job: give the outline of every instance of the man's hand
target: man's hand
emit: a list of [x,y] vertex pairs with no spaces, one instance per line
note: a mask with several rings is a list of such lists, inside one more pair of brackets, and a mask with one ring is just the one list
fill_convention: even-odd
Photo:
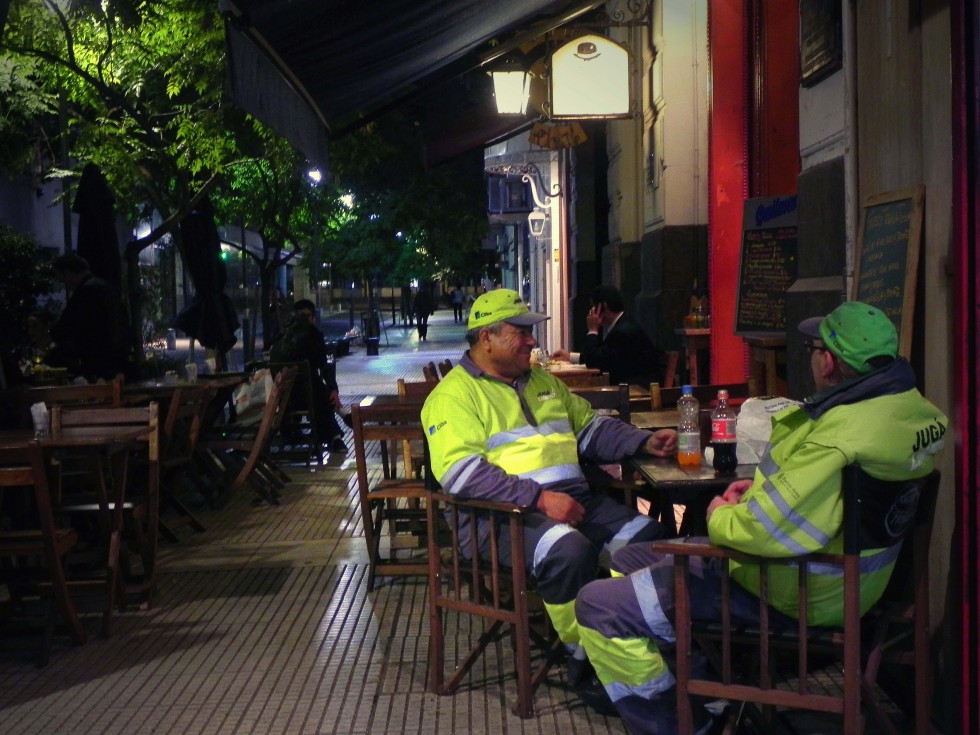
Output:
[[586,318],[587,326],[589,332],[598,332],[602,324],[603,309],[602,305],[596,305],[591,308],[587,314]]
[[572,497],[563,493],[543,490],[538,497],[537,509],[553,520],[575,526],[583,520],[585,513],[584,507]]
[[559,348],[551,352],[551,359],[558,361],[570,362],[570,353],[568,350]]
[[709,504],[706,515],[709,520],[715,509],[724,505],[737,505],[746,491],[752,484],[752,480],[748,479],[733,481],[721,496],[716,496]]
[[659,429],[652,434],[647,440],[643,446],[643,451],[648,454],[660,457],[666,457],[671,456],[676,453],[677,447],[677,434],[675,430],[671,429]]

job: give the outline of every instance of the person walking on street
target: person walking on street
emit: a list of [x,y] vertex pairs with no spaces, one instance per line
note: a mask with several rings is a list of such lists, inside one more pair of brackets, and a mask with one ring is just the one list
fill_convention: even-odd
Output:
[[419,341],[427,341],[428,319],[434,312],[435,308],[430,286],[426,283],[422,283],[419,287],[413,305],[413,311],[415,315]]
[[454,315],[454,323],[463,323],[463,312],[465,300],[465,295],[461,285],[457,283],[455,288],[451,291],[451,303]]

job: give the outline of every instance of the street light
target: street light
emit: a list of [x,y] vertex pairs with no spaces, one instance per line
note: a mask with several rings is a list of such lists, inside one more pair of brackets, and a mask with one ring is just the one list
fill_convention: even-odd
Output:
[[547,219],[545,212],[540,209],[536,209],[529,213],[527,218],[530,232],[534,237],[539,238],[544,234],[545,227]]
[[491,72],[494,88],[494,93],[498,114],[526,114],[530,91],[530,74],[525,71],[512,67],[508,67],[500,70]]

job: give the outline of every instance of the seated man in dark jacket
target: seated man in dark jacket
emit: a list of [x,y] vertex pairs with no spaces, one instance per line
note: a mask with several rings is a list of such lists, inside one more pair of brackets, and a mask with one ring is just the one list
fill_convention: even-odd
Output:
[[[554,359],[586,364],[590,367],[609,373],[611,384],[627,383],[645,387],[661,379],[662,354],[636,321],[624,313],[624,300],[618,289],[610,285],[599,285],[590,292],[591,307],[586,318],[588,331],[581,353],[570,352],[564,349],[556,349],[550,354]],[[600,337],[600,327],[604,333]]]
[[315,325],[315,306],[312,301],[301,299],[294,303],[292,316],[288,325],[270,349],[270,357],[275,362],[294,362],[305,360],[309,366],[312,397],[306,395],[306,386],[296,383],[290,401],[290,407],[313,406],[316,420],[317,433],[322,442],[328,443],[331,451],[341,453],[348,452],[342,437],[342,432],[335,418],[335,411],[342,408],[333,364],[328,363],[326,346],[323,335]]
[[73,374],[82,376],[92,382],[101,379],[110,380],[127,369],[126,345],[127,321],[120,297],[109,283],[91,273],[89,263],[82,257],[69,253],[56,258],[52,265],[56,277],[64,283],[69,293],[68,299],[60,317],[50,330],[52,343],[45,361],[52,365],[65,367]]

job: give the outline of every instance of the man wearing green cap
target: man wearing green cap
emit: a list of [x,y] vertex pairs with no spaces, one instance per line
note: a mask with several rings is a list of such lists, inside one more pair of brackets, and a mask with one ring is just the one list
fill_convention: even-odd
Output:
[[[601,707],[605,693],[589,671],[580,646],[573,606],[577,590],[595,577],[601,560],[628,543],[654,540],[662,535],[661,524],[591,490],[580,467],[580,458],[610,463],[638,453],[666,456],[676,452],[676,435],[670,430],[653,433],[633,427],[615,418],[595,415],[587,401],[569,392],[565,384],[540,367],[531,368],[530,355],[537,343],[531,329],[549,317],[531,312],[517,292],[500,288],[481,295],[472,306],[468,320],[468,351],[428,396],[421,413],[428,439],[433,474],[447,492],[460,497],[492,499],[537,508],[526,520],[525,557],[554,626],[570,654],[569,675],[586,701]],[[462,549],[466,548],[473,529],[460,528]],[[502,542],[502,557],[509,557],[508,543]],[[476,529],[480,536],[489,532],[489,524]],[[510,533],[501,523],[501,534]]]
[[[735,481],[707,506],[709,541],[755,555],[783,558],[816,551],[841,552],[841,469],[856,462],[870,476],[888,481],[916,478],[930,473],[948,425],[947,418],[918,392],[912,366],[897,355],[898,339],[894,325],[881,310],[861,302],[847,302],[827,316],[810,318],[798,325],[810,353],[811,369],[817,391],[800,406],[789,407],[774,417],[770,442],[752,480]],[[653,554],[648,544],[637,544],[615,553],[612,564],[613,574],[630,575],[592,582],[577,595],[576,610],[582,645],[631,734],[676,732],[674,678],[657,646],[657,641],[673,642],[673,558]],[[842,578],[815,566],[810,567],[810,625],[834,626],[842,623]],[[870,607],[883,593],[896,559],[900,541],[888,547],[862,551],[861,591],[863,604]],[[796,566],[769,567],[770,619],[792,627],[797,609]],[[692,558],[692,617],[702,620],[719,620],[720,580],[711,565]],[[750,624],[758,613],[758,568],[745,563],[733,571],[732,614]],[[711,723],[703,706],[696,706],[695,721],[706,732]]]

